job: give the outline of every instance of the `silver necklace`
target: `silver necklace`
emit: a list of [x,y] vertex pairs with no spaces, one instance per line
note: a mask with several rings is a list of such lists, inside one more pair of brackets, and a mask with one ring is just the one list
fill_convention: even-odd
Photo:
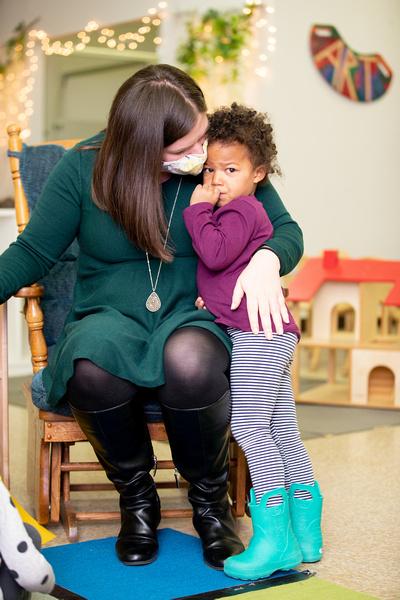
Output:
[[[151,312],[157,312],[161,307],[161,301],[156,291],[160,275],[162,264],[162,260],[160,260],[155,281],[153,279],[149,256],[148,252],[146,250],[146,257],[147,263],[151,286],[152,290],[146,301],[145,305],[147,309]],[[167,228],[165,239],[163,247],[166,248],[167,243],[170,229],[174,212],[180,189],[182,181],[182,178],[180,178],[174,200],[168,223]]]

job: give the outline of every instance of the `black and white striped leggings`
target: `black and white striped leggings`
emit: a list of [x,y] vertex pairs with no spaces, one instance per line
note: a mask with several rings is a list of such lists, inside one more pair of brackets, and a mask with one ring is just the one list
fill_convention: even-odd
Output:
[[[292,483],[314,484],[313,468],[299,433],[290,373],[290,366],[298,338],[294,333],[274,334],[272,340],[268,340],[262,331],[257,335],[229,327],[228,331],[233,343],[233,348],[230,379],[232,396],[232,417],[231,426],[234,437],[245,453],[257,502],[259,502],[265,492],[281,487],[289,488]],[[275,496],[267,503],[271,505],[281,503],[281,497]]]

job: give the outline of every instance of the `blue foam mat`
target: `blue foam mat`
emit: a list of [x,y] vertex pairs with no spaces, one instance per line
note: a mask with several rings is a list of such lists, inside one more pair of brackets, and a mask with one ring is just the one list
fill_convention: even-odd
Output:
[[149,565],[132,567],[123,565],[118,559],[115,553],[115,537],[47,548],[42,551],[54,568],[57,584],[82,596],[88,600],[120,600],[124,599],[145,600],[170,600],[174,598],[193,595],[238,585],[240,581],[229,578],[221,571],[217,571],[206,566],[203,561],[200,541],[196,537],[167,528],[159,530],[159,541],[160,547],[158,559]]

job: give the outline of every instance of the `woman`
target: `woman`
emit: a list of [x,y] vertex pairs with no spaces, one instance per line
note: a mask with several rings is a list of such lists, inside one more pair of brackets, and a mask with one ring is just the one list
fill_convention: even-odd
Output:
[[[55,405],[66,396],[75,417],[91,443],[108,476],[120,494],[121,528],[115,548],[121,561],[130,565],[146,564],[156,559],[158,547],[156,532],[160,519],[159,499],[150,472],[153,466],[153,452],[138,394],[142,388],[151,389],[161,403],[174,461],[189,486],[189,499],[193,507],[193,524],[201,539],[205,561],[210,566],[221,570],[225,558],[244,550],[236,533],[227,495],[230,400],[227,373],[229,365],[229,341],[206,310],[195,310],[197,260],[181,215],[198,180],[187,175],[200,173],[205,159],[204,144],[207,132],[206,106],[201,90],[189,76],[170,65],[155,65],[138,71],[122,85],[114,99],[105,131],[69,151],[53,171],[29,223],[17,241],[0,257],[0,302],[6,301],[16,290],[43,277],[77,235],[80,246],[79,266],[73,306],[55,351],[43,375],[49,403]],[[253,331],[257,330],[259,313],[265,332],[271,329],[270,314],[279,333],[287,316],[278,277],[294,268],[302,253],[302,233],[286,211],[271,185],[264,187],[258,198],[266,203],[276,235],[253,258],[234,289],[233,307],[238,306],[245,293]]]

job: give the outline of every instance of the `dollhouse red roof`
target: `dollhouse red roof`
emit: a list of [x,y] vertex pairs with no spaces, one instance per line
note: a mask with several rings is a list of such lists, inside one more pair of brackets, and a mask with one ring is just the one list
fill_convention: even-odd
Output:
[[400,306],[400,261],[391,261],[372,259],[357,259],[339,258],[337,250],[327,250],[322,257],[308,259],[303,266],[290,282],[288,300],[295,301],[310,301],[325,282],[332,281],[357,283],[370,282],[393,283],[393,286],[384,302],[385,305]]

